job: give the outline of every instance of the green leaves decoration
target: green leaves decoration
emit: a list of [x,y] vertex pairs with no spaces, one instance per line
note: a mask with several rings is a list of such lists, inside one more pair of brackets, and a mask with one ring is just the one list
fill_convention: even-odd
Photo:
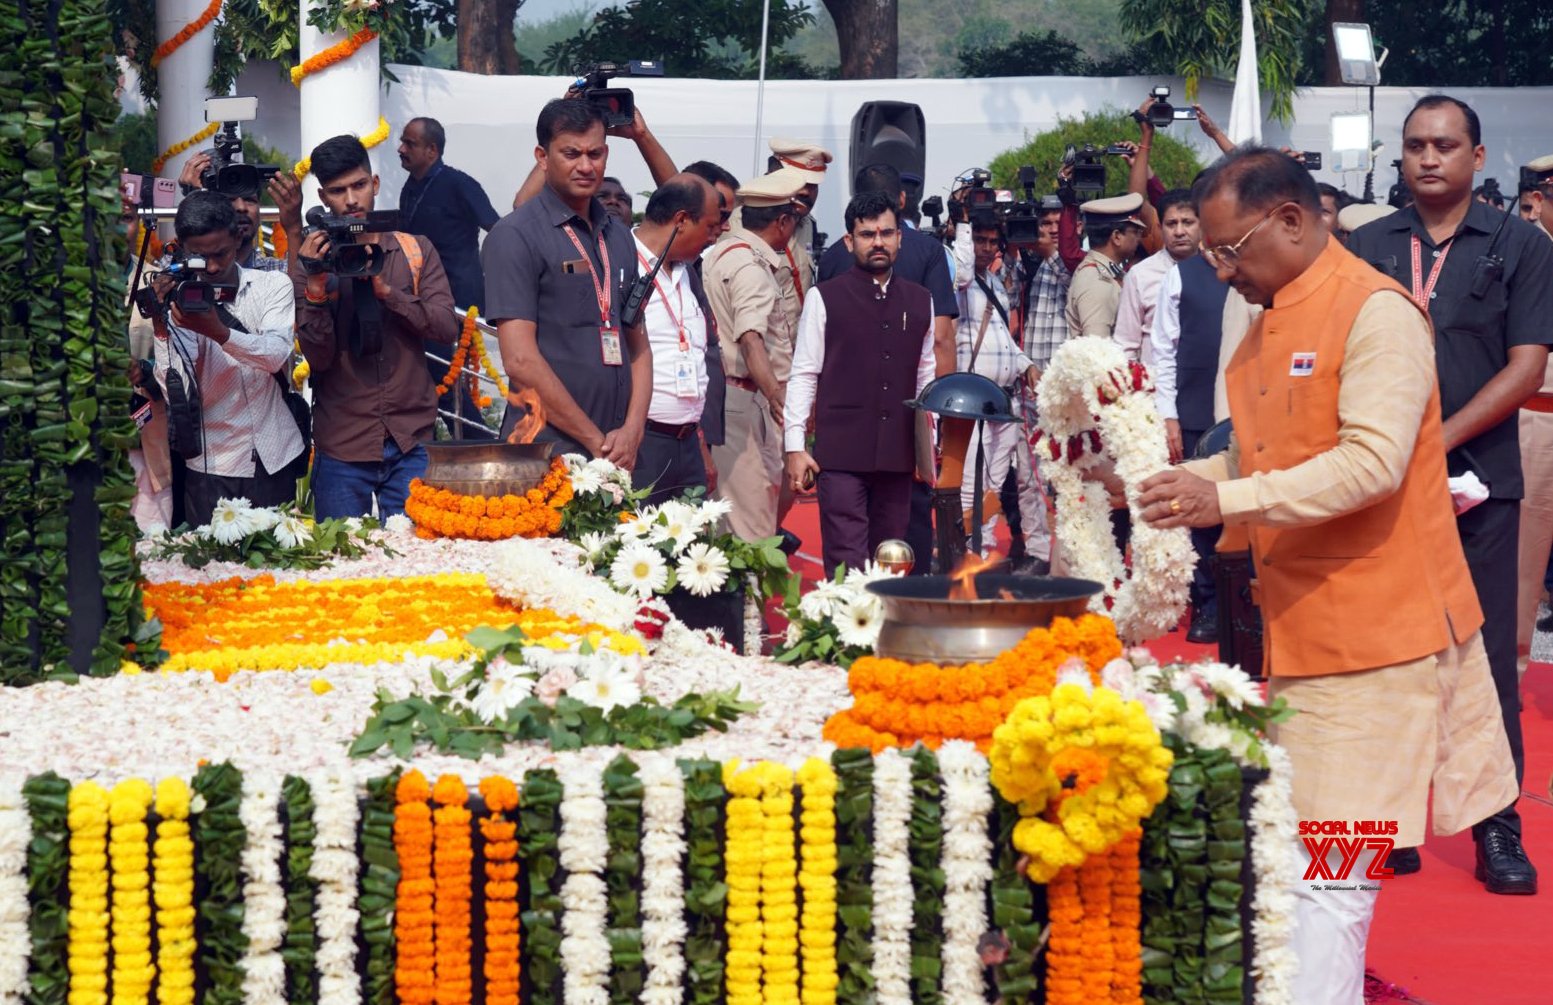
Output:
[[685,950],[689,1005],[713,1005],[722,999],[725,946],[724,921],[727,891],[723,861],[723,817],[727,794],[723,785],[721,765],[711,760],[680,760],[678,764],[685,780],[687,859],[686,915],[687,931]]
[[241,859],[248,835],[239,814],[243,776],[228,762],[200,767],[192,783],[195,796],[204,800],[204,808],[193,814],[193,834],[196,847],[196,872],[204,895],[197,903],[196,927],[199,957],[210,982],[203,999],[207,1005],[243,1005],[243,959],[249,941],[242,929],[244,906],[242,891]]
[[1017,806],[1006,801],[994,790],[994,819],[997,830],[994,842],[996,860],[992,882],[992,930],[1001,932],[1009,947],[1006,956],[995,968],[994,981],[999,997],[1008,1005],[1017,1002],[1033,1000],[1039,985],[1038,968],[1044,964],[1044,953],[1037,954],[1044,919],[1037,918],[1035,886],[1018,864],[1020,856],[1013,843],[1013,831],[1020,818]]
[[[381,538],[374,539],[372,532],[378,529],[379,523],[373,518],[329,518],[315,521],[307,540],[293,546],[282,544],[273,527],[254,531],[235,542],[224,543],[195,530],[156,540],[148,556],[155,559],[178,559],[191,568],[199,569],[214,561],[239,563],[255,569],[319,569],[339,559],[361,558],[371,550],[380,551],[388,557],[398,556]],[[282,517],[302,518],[293,505],[279,507]]]
[[643,787],[635,763],[622,753],[606,767],[602,773],[606,810],[605,826],[609,850],[604,877],[607,890],[609,918],[607,937],[610,945],[613,969],[610,984],[611,1005],[631,1005],[639,999],[645,980],[640,903],[642,816]]
[[914,913],[919,922],[912,927],[912,997],[915,1005],[941,1005],[943,998],[941,985],[943,941],[942,924],[945,877],[941,866],[944,834],[942,822],[942,782],[935,753],[919,745],[911,754],[913,800],[911,813],[909,850],[915,901]]
[[68,933],[68,800],[71,784],[56,774],[50,773],[29,777],[22,790],[31,820],[32,838],[28,847],[26,864],[30,907],[29,924],[31,948],[26,1001],[31,1005],[66,1005],[69,988],[69,975],[67,967]]
[[832,756],[832,765],[837,775],[838,788],[835,801],[837,845],[837,932],[838,1000],[843,1001],[867,1001],[873,999],[874,979],[872,972],[872,863],[873,755],[866,749],[836,750]]
[[283,781],[281,793],[285,808],[285,831],[286,935],[281,952],[286,974],[286,998],[290,1005],[312,1005],[317,999],[314,966],[317,949],[316,929],[314,915],[318,884],[310,876],[317,830],[313,820],[314,805],[309,784],[302,778],[288,775]]
[[394,1005],[396,1000],[394,972],[396,959],[393,914],[396,905],[400,868],[393,841],[395,794],[400,772],[396,771],[367,783],[367,799],[363,809],[361,843],[363,868],[358,906],[361,918],[361,937],[366,947],[366,974],[363,991],[364,1005]]
[[519,855],[522,861],[521,875],[526,877],[529,892],[528,909],[521,912],[521,965],[529,987],[530,1005],[556,1005],[561,972],[559,956],[561,940],[560,920],[563,908],[560,892],[563,879],[559,864],[558,841],[560,826],[559,809],[564,789],[552,768],[527,773],[522,785],[518,822]]

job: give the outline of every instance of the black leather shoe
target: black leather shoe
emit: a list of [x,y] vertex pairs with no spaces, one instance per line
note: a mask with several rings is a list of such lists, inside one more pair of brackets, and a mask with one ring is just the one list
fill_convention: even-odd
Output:
[[1538,617],[1535,623],[1535,631],[1545,633],[1553,632],[1553,608],[1549,608],[1547,612]]
[[1417,848],[1396,848],[1388,854],[1384,864],[1396,876],[1415,874],[1421,871],[1421,857]]
[[1484,883],[1489,893],[1509,895],[1532,895],[1537,893],[1537,871],[1528,859],[1519,836],[1507,828],[1496,824],[1488,824],[1476,845],[1476,859],[1475,878]]
[[791,531],[784,528],[779,530],[779,535],[782,539],[779,545],[780,550],[790,557],[794,555],[800,550],[802,543],[800,538]]
[[1186,636],[1186,641],[1195,644],[1216,644],[1219,637],[1216,612],[1209,608],[1199,610],[1194,610],[1190,626]]

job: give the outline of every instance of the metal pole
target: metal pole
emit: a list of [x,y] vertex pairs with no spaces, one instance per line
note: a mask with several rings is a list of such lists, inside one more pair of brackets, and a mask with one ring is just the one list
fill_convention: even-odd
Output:
[[761,156],[763,129],[763,107],[768,41],[770,0],[764,0],[763,9],[759,62],[759,70],[757,90],[757,104],[755,120],[755,131],[752,156],[752,176],[757,176],[763,173]]
[[1366,203],[1373,202],[1374,196],[1373,182],[1375,153],[1374,146],[1375,120],[1375,86],[1368,87],[1369,95],[1369,107],[1371,138],[1371,148],[1369,152],[1369,169],[1366,176],[1363,198]]

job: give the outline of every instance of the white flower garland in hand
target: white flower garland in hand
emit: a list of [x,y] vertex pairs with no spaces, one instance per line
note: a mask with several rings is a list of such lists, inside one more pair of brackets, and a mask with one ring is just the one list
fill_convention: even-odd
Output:
[[564,1005],[609,1005],[608,982],[612,963],[608,938],[607,889],[602,875],[609,855],[603,783],[600,765],[577,762],[563,762],[559,770],[564,794],[560,805],[561,825],[557,847],[560,866],[568,872],[560,892],[563,907],[560,958],[564,975]]
[[0,778],[0,1002],[20,1002],[29,989],[27,975],[31,941],[29,929],[30,910],[26,872],[26,856],[32,835],[30,814],[26,807],[19,778]]
[[683,1000],[682,981],[686,965],[683,948],[688,933],[685,918],[685,891],[682,861],[687,847],[684,832],[685,797],[683,777],[673,758],[658,753],[637,758],[642,786],[642,947],[647,976],[641,994],[642,1005],[676,1005]]
[[[1124,643],[1137,644],[1166,634],[1178,623],[1187,603],[1188,587],[1196,560],[1186,528],[1156,529],[1141,518],[1140,483],[1169,466],[1164,430],[1152,400],[1152,383],[1142,365],[1128,362],[1116,344],[1094,336],[1069,340],[1056,351],[1039,384],[1038,458],[1056,490],[1057,535],[1072,575],[1102,583],[1106,590],[1090,604],[1097,613],[1109,612]],[[1084,482],[1084,474],[1109,458],[1125,487],[1131,519],[1132,568],[1130,576],[1112,535],[1108,494],[1100,484]]]
[[315,850],[308,876],[319,884],[315,910],[315,922],[318,939],[316,968],[319,975],[318,1005],[360,1005],[360,982],[356,967],[357,944],[355,936],[359,915],[357,908],[359,861],[355,848],[359,808],[353,780],[341,769],[331,769],[308,777],[314,798]]
[[897,750],[889,747],[876,757],[874,776],[874,864],[872,876],[874,899],[873,965],[877,1005],[912,1005],[910,936],[913,922],[913,889],[910,871],[909,842],[913,792],[910,762]]
[[988,833],[988,817],[993,807],[988,762],[970,742],[959,740],[946,741],[937,753],[943,781],[943,828],[942,869],[944,873],[942,975],[941,983],[945,1005],[985,1005],[985,970],[978,952],[979,939],[989,928],[986,905],[986,889],[992,878],[993,845]]
[[1252,865],[1256,885],[1252,906],[1253,955],[1251,970],[1256,979],[1255,1005],[1292,1005],[1294,980],[1299,961],[1291,945],[1295,912],[1294,884],[1302,866],[1296,850],[1298,816],[1292,805],[1292,763],[1286,751],[1270,743],[1263,746],[1270,773],[1254,790],[1250,816]]
[[247,842],[241,856],[244,910],[242,930],[248,941],[242,965],[244,1002],[250,1005],[286,1005],[285,968],[280,952],[286,933],[286,896],[281,881],[282,828],[278,813],[279,783],[273,774],[254,772],[244,776],[239,817],[247,833]]

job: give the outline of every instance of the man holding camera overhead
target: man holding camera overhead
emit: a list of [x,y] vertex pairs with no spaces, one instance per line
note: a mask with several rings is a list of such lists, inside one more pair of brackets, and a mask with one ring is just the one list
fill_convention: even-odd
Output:
[[[460,333],[448,280],[434,246],[417,238],[388,230],[398,225],[396,214],[373,214],[379,184],[366,150],[355,136],[343,134],[320,143],[310,157],[325,212],[312,211],[291,272],[297,303],[297,338],[311,367],[316,455],[312,485],[318,518],[364,516],[376,511],[380,519],[403,511],[411,480],[424,472],[428,458],[421,442],[433,436],[437,397],[424,360],[424,340],[452,343]],[[348,233],[350,223],[385,232]]]
[[291,499],[305,467],[305,448],[298,426],[286,406],[275,373],[290,358],[293,315],[292,293],[284,277],[269,271],[242,269],[236,261],[242,239],[239,219],[228,197],[199,190],[183,200],[174,219],[179,246],[174,268],[152,275],[136,301],[152,309],[154,376],[168,405],[173,450],[185,459],[184,521],[193,528],[209,524],[218,499],[242,498],[257,506],[276,506]]

